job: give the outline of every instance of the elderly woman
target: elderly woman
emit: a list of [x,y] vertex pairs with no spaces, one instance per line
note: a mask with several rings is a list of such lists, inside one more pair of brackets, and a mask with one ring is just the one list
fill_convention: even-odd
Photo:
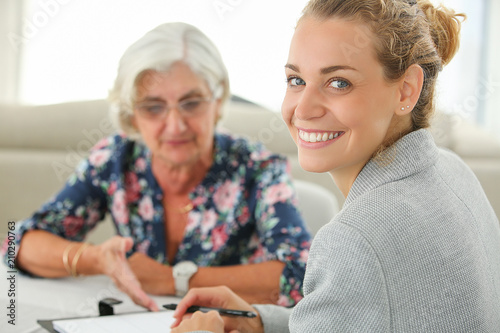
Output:
[[[121,134],[104,139],[95,146],[61,191],[30,218],[19,224],[17,264],[19,268],[34,275],[48,277],[106,274],[138,304],[154,310],[158,307],[146,293],[161,295],[184,295],[190,287],[226,285],[249,301],[270,303],[293,304],[301,298],[301,289],[310,238],[295,204],[296,199],[285,159],[243,139],[216,132],[215,127],[229,93],[228,76],[220,55],[210,40],[195,27],[182,23],[169,23],[158,26],[128,48],[121,59],[114,87],[111,92],[112,113],[122,129]],[[111,214],[118,235],[100,245],[93,245],[81,242],[87,234],[107,213]]]

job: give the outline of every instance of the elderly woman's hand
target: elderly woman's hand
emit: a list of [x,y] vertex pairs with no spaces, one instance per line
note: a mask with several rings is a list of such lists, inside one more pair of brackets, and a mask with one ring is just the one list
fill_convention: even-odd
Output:
[[[194,288],[190,290],[178,305],[174,313],[176,320],[171,328],[179,327],[180,330],[171,330],[177,333],[190,331],[184,329],[199,330],[206,330],[214,332],[220,332],[214,329],[218,329],[217,317],[222,319],[224,323],[222,332],[239,332],[263,332],[263,325],[259,315],[255,318],[233,317],[226,316],[220,317],[218,313],[214,314],[210,312],[205,314],[187,314],[186,312],[189,307],[193,305],[231,309],[258,312],[250,305],[228,288],[224,286],[219,287],[201,288]],[[202,324],[215,325],[203,327]]]
[[172,272],[172,266],[162,264],[143,253],[135,252],[128,259],[128,264],[140,283],[144,291],[150,294],[157,295],[175,295],[175,287]]
[[130,238],[116,236],[95,247],[99,252],[99,258],[98,265],[101,272],[109,276],[118,288],[127,294],[135,303],[144,307],[152,311],[157,311],[158,307],[154,301],[144,292],[139,281],[131,269],[126,258],[126,253],[133,247],[133,240]]

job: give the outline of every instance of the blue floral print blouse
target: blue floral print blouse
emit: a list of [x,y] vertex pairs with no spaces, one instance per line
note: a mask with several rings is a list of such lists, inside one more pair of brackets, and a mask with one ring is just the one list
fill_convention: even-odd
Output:
[[[302,298],[302,284],[310,243],[310,236],[296,207],[296,198],[286,159],[270,152],[258,144],[225,134],[216,133],[214,143],[214,161],[205,178],[189,195],[193,208],[189,213],[184,237],[173,262],[189,260],[200,266],[217,266],[256,263],[278,259],[286,264],[281,276],[279,305],[293,305]],[[30,218],[18,224],[17,237],[18,247],[21,238],[26,231],[33,229],[42,229],[74,241],[82,241],[88,232],[110,212],[119,235],[132,237],[134,241],[133,251],[141,252],[167,265],[164,223],[163,193],[152,173],[150,162],[150,152],[146,146],[123,135],[115,135],[102,140],[93,147],[88,158],[81,163],[74,174],[70,176],[65,187]]]

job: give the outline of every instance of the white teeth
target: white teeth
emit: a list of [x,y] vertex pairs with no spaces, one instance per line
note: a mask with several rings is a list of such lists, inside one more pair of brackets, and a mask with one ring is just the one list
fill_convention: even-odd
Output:
[[332,140],[336,138],[340,135],[341,132],[337,132],[333,133],[334,132],[328,133],[325,132],[321,133],[307,132],[299,130],[299,137],[304,141],[313,143],[318,142],[322,142]]

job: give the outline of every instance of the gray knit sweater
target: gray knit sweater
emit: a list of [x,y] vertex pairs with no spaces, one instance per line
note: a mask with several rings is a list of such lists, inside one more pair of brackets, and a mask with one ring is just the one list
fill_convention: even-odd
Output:
[[[454,154],[436,147],[430,134],[425,130],[420,130],[403,137],[389,152],[390,157],[385,161],[370,161],[357,177],[342,209],[333,220],[322,228],[314,238],[307,266],[304,287],[305,297],[295,308],[290,317],[289,328],[294,332],[500,332],[500,225],[478,181],[468,167]],[[291,311],[267,306],[259,309],[268,333],[288,332],[283,324]]]
[[468,167],[453,153],[437,148],[430,134],[424,129],[403,136],[388,152],[385,160],[370,161],[357,177],[342,209],[331,222],[321,228],[314,238],[307,265],[304,286],[305,296],[293,310],[271,305],[256,306],[262,318],[266,333],[290,332],[420,332],[500,332],[500,224],[478,181]]

